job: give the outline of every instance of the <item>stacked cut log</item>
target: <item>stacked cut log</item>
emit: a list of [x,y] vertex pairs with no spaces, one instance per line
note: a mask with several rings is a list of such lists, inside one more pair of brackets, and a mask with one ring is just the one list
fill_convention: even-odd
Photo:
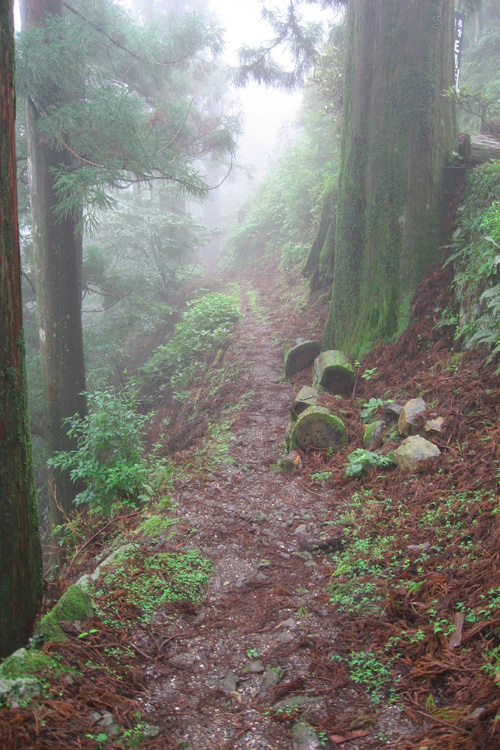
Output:
[[471,135],[462,133],[459,137],[459,155],[463,157],[469,164],[480,164],[485,163],[493,159],[500,159],[500,141],[490,135],[484,134]]

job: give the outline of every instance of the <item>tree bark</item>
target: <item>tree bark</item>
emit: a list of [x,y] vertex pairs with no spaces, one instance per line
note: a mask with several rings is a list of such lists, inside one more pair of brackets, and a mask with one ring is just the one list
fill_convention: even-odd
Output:
[[20,255],[18,228],[15,147],[15,130],[13,0],[0,0],[0,470],[0,659],[28,641],[42,597],[42,570],[36,498],[32,468],[27,403],[27,394],[22,323]]
[[[59,451],[68,451],[76,447],[66,433],[68,428],[64,420],[76,414],[86,415],[86,401],[83,393],[86,387],[81,312],[81,265],[82,257],[81,234],[77,228],[80,217],[77,213],[62,219],[56,216],[57,200],[53,170],[61,167],[72,168],[72,156],[66,151],[57,151],[48,144],[38,128],[39,114],[35,102],[28,100],[26,118],[33,243],[34,252],[44,406],[44,427],[50,456]],[[72,483],[68,472],[49,469],[49,508],[50,526],[52,530],[65,522],[71,513],[73,501],[81,488]],[[24,25],[28,27],[43,25],[47,16],[62,15],[62,0],[22,0],[21,7]],[[59,564],[63,561],[63,551],[54,535],[52,555],[54,563]]]
[[324,339],[324,348],[342,349],[357,357],[365,353],[377,342],[394,340],[408,323],[412,290],[422,278],[429,263],[439,258],[442,241],[444,192],[444,165],[456,142],[453,101],[443,96],[443,91],[453,84],[454,5],[452,0],[349,0],[347,15],[347,62],[345,80],[341,170],[339,179],[334,276],[331,309]]

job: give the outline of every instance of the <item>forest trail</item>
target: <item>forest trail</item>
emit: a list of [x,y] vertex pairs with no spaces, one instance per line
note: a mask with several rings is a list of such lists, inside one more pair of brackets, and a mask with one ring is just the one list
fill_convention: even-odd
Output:
[[[325,590],[333,567],[318,545],[330,552],[330,519],[320,494],[304,489],[298,480],[276,470],[294,391],[282,378],[283,358],[272,338],[272,329],[254,314],[247,298],[241,323],[242,355],[253,394],[249,405],[233,427],[232,463],[221,464],[210,481],[186,480],[175,496],[184,521],[197,531],[190,543],[215,563],[208,594],[200,611],[183,614],[175,623],[162,659],[148,669],[146,708],[176,746],[197,750],[218,750],[224,748],[251,748],[257,750],[321,747],[335,725],[335,715],[342,714],[342,706],[356,700],[356,693],[337,684],[327,664],[339,633]],[[310,737],[291,739],[292,728],[300,720],[324,728],[317,741]],[[379,719],[387,736],[394,721],[394,710]],[[350,748],[375,746],[372,732],[369,742],[350,743]]]
[[[263,679],[272,683],[269,669],[283,669],[281,696],[288,692],[314,698],[305,688],[305,680],[312,669],[316,639],[334,640],[323,599],[324,582],[330,570],[326,562],[306,550],[319,538],[322,522],[315,498],[272,467],[278,460],[293,393],[290,385],[282,383],[283,359],[273,341],[271,328],[255,316],[247,299],[242,320],[242,350],[253,395],[249,407],[235,426],[231,455],[233,462],[216,468],[214,481],[195,487],[190,479],[177,495],[184,520],[199,531],[191,542],[215,563],[206,602],[197,616],[185,615],[177,624],[167,657],[149,676],[150,701],[160,713],[172,738],[185,739],[193,748],[291,748],[289,730],[265,714],[277,689],[262,690]],[[322,695],[313,702],[324,704]]]

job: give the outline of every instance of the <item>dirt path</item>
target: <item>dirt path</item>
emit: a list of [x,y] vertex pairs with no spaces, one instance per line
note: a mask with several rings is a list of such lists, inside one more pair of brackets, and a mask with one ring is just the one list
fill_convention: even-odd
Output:
[[[199,531],[192,543],[216,562],[209,593],[199,617],[184,616],[177,632],[187,636],[173,641],[167,658],[150,684],[152,704],[165,709],[164,720],[175,735],[188,741],[187,747],[203,749],[230,748],[291,748],[289,728],[266,715],[276,691],[264,687],[282,672],[279,684],[294,683],[288,690],[309,699],[313,696],[302,693],[303,681],[312,668],[316,638],[335,638],[328,626],[328,613],[322,593],[329,565],[307,550],[319,539],[321,509],[315,499],[285,475],[270,468],[277,462],[293,392],[288,385],[281,383],[282,357],[272,341],[270,329],[255,317],[246,303],[243,324],[245,334],[242,354],[248,364],[248,375],[254,395],[250,407],[237,426],[232,451],[233,464],[225,464],[215,472],[215,481],[195,487],[191,481],[177,496],[185,520]],[[321,705],[323,715],[325,699],[322,695],[310,707]]]
[[[271,329],[254,316],[248,303],[244,304],[244,342],[242,351],[254,397],[235,429],[235,439],[231,452],[234,463],[221,465],[210,482],[189,480],[176,496],[183,518],[197,530],[191,542],[215,563],[208,596],[200,612],[182,615],[176,623],[163,661],[149,670],[149,705],[170,738],[189,750],[217,750],[221,748],[245,748],[260,749],[334,747],[327,738],[344,703],[357,700],[355,691],[343,689],[328,661],[335,648],[337,633],[325,589],[332,570],[327,558],[316,546],[329,537],[328,511],[321,497],[303,489],[298,480],[273,469],[279,457],[293,391],[281,378],[283,369],[282,356],[273,342]],[[299,721],[309,722],[317,728],[320,740],[292,740],[292,728]],[[350,743],[349,748],[377,746],[373,739],[369,745]]]

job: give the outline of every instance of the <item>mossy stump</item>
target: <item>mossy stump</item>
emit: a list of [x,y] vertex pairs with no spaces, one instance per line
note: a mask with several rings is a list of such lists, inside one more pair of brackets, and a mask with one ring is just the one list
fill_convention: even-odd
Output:
[[301,448],[305,450],[318,450],[327,451],[336,450],[341,445],[347,442],[347,434],[343,423],[339,417],[330,413],[327,408],[315,406],[307,409],[300,415],[291,432],[289,442],[290,449]]
[[317,404],[317,399],[319,395],[317,390],[308,386],[303,386],[300,390],[295,398],[290,411],[290,418],[292,421],[296,421],[300,414],[304,412],[308,408]]
[[317,387],[322,387],[330,393],[334,395],[350,395],[353,389],[355,380],[355,374],[351,359],[347,354],[341,351],[334,350],[330,350],[321,353],[315,360],[314,365],[313,385]]
[[312,365],[315,359],[321,351],[321,342],[309,340],[300,340],[291,348],[285,354],[285,377],[288,378]]

